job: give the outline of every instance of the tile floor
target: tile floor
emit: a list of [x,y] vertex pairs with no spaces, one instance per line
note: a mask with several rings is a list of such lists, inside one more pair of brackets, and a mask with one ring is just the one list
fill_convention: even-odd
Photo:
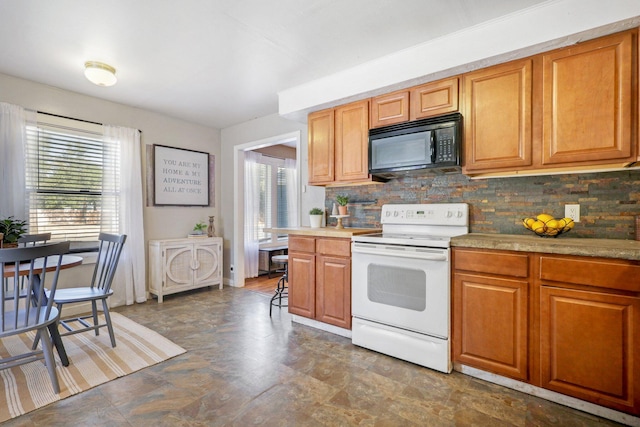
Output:
[[116,308],[118,312],[157,331],[188,350],[186,354],[53,404],[7,422],[6,426],[261,426],[611,426],[616,423],[457,373],[443,374],[354,346],[348,339],[291,322],[287,312],[275,309],[273,319],[268,316],[268,296],[245,289],[227,288],[221,289],[204,289],[167,297],[164,303],[159,305],[153,300],[141,305]]

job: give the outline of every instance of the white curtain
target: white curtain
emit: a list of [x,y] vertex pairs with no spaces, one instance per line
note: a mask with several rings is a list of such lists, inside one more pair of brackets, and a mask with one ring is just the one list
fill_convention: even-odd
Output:
[[298,195],[296,165],[296,159],[285,159],[286,181],[287,202],[288,224],[289,227],[296,227],[299,225],[298,202]]
[[244,204],[244,254],[245,278],[252,278],[258,276],[259,262],[258,264],[259,252],[259,242],[257,232],[259,220],[260,183],[259,164],[262,155],[248,150],[245,154],[245,181]]
[[[105,165],[103,185],[103,194],[114,193],[117,197],[106,197],[104,202],[113,204],[113,206],[103,206],[103,209],[116,209],[119,214],[119,226],[118,233],[128,235],[126,240],[113,284],[114,293],[111,304],[116,305],[139,303],[146,301],[144,230],[143,221],[143,206],[140,135],[137,129],[105,125],[103,137],[105,144],[105,150],[120,150],[115,158],[119,158],[120,165]],[[108,223],[103,225],[105,231],[113,232]],[[120,173],[115,173],[119,169]]]
[[22,107],[5,103],[0,103],[0,176],[2,199],[0,206],[0,218],[5,218],[11,216],[21,220],[27,219],[27,206],[25,184],[25,169],[27,125],[35,124],[36,119],[35,112],[26,110]]

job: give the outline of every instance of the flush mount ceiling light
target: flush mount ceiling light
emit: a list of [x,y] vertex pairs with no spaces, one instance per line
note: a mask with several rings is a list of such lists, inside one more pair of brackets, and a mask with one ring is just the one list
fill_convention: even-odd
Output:
[[117,81],[116,72],[115,68],[103,63],[95,61],[86,61],[85,64],[85,75],[88,80],[93,83],[97,85],[106,87],[114,85]]

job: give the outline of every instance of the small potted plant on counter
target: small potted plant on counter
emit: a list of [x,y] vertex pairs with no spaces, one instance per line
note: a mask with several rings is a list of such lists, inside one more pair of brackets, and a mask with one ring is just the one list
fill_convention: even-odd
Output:
[[309,212],[310,222],[310,226],[313,228],[320,228],[322,223],[323,213],[322,209],[318,208],[312,208]]
[[340,195],[340,194],[336,196],[336,200],[338,204],[338,211],[339,215],[348,215],[347,206],[349,200],[348,196],[344,194]]
[[27,233],[27,221],[16,220],[13,216],[9,216],[9,217],[0,221],[0,231],[3,235],[2,240],[2,244],[1,246],[5,248],[10,247],[17,247],[18,243],[17,242],[19,238],[23,235]]

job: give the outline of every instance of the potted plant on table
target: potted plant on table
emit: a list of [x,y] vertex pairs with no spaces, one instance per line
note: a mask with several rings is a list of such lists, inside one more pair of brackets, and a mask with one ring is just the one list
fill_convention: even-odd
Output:
[[0,221],[0,234],[3,234],[2,241],[2,247],[6,248],[9,247],[17,247],[18,243],[17,242],[19,238],[23,235],[27,233],[27,221],[17,220],[12,216],[9,217]]
[[196,235],[201,235],[206,234],[207,226],[206,224],[202,222],[197,222],[199,223],[196,223],[191,234]]
[[309,212],[310,222],[310,226],[313,228],[320,228],[322,223],[323,213],[322,209],[318,208],[312,208]]
[[344,194],[339,194],[336,196],[336,200],[338,204],[338,209],[339,215],[348,215],[347,206],[349,200],[348,196]]

